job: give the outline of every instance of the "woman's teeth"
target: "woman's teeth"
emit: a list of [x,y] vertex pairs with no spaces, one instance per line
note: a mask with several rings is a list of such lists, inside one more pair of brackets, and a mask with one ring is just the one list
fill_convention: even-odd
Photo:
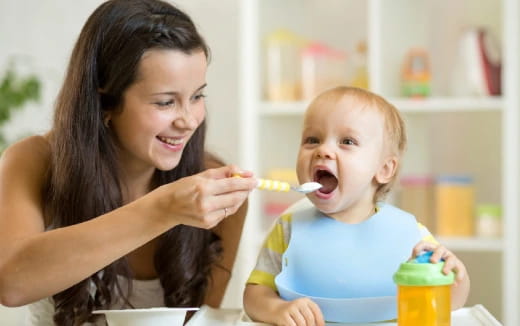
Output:
[[177,139],[162,137],[158,136],[158,139],[163,142],[172,145],[178,145],[182,143],[182,139]]

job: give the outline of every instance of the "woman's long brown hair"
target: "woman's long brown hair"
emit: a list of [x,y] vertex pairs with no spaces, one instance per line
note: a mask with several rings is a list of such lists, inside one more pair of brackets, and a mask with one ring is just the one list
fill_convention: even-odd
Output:
[[[86,23],[73,50],[63,86],[57,99],[54,123],[51,135],[52,159],[48,180],[44,192],[46,228],[58,228],[72,225],[92,219],[123,205],[118,173],[115,142],[103,122],[103,112],[119,107],[124,92],[135,80],[139,62],[145,51],[156,48],[180,50],[187,54],[202,50],[209,58],[209,50],[190,18],[180,10],[165,2],[157,0],[110,0],[98,7]],[[154,261],[164,293],[165,306],[201,306],[209,282],[211,265],[219,258],[221,251],[220,239],[211,231],[181,225],[173,228],[161,236]],[[54,321],[58,325],[80,325],[95,318],[91,313],[94,309],[107,308],[117,300],[116,296],[121,294],[126,302],[131,287],[122,290],[117,276],[132,277],[127,261],[121,258],[77,284],[53,296],[55,307]],[[204,170],[204,152],[205,122],[203,122],[187,144],[178,166],[170,171],[156,171],[152,186],[156,187]]]

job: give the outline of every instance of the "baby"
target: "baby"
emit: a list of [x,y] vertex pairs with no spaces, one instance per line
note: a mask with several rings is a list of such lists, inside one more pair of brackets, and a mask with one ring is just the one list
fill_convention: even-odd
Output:
[[456,281],[452,288],[452,309],[461,308],[466,301],[469,291],[469,279],[464,264],[451,252],[437,242],[426,228],[417,222],[414,216],[382,201],[396,180],[406,143],[405,125],[397,109],[381,97],[366,90],[350,87],[339,87],[324,92],[313,101],[306,112],[297,163],[297,172],[300,183],[315,181],[324,185],[321,189],[306,196],[312,204],[299,203],[278,219],[262,248],[255,268],[251,274],[244,295],[244,309],[252,319],[277,325],[324,325],[325,321],[342,322],[371,322],[396,318],[395,302],[396,288],[391,277],[402,262],[425,251],[433,251],[431,262],[445,261],[443,273],[456,272]]

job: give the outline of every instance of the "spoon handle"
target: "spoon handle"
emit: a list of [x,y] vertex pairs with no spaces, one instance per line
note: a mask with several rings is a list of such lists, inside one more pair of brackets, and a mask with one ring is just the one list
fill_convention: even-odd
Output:
[[[262,190],[274,191],[281,192],[288,192],[291,190],[297,191],[301,192],[301,190],[297,188],[293,187],[287,182],[280,181],[267,179],[257,178],[257,183],[256,188]],[[234,177],[241,177],[237,174],[232,176]]]
[[280,181],[265,179],[257,179],[258,182],[256,187],[257,189],[274,191],[283,192],[287,192],[291,190],[291,187],[289,183]]

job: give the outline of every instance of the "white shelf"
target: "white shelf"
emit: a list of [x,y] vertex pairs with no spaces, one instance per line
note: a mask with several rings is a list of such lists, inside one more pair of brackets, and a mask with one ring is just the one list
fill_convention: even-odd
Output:
[[443,237],[435,236],[436,240],[444,246],[448,248],[452,251],[473,252],[501,252],[503,249],[503,240],[499,238],[495,239],[491,238],[473,237]]
[[[516,0],[420,0],[370,0],[363,2],[352,0],[311,0],[305,1],[243,0],[241,33],[243,47],[241,94],[244,120],[239,126],[242,141],[240,166],[261,172],[277,166],[293,166],[296,155],[301,117],[311,101],[283,102],[267,102],[262,97],[262,75],[265,70],[261,59],[262,41],[265,33],[282,26],[324,41],[348,51],[360,40],[366,40],[368,47],[368,74],[371,90],[382,95],[404,113],[409,137],[405,171],[411,173],[469,173],[475,176],[476,201],[498,203],[503,209],[503,237],[498,239],[437,237],[440,242],[451,250],[470,254],[476,259],[469,269],[477,279],[496,282],[488,285],[495,291],[475,289],[475,300],[487,300],[490,309],[507,325],[520,325],[520,284],[517,279],[520,274],[520,223],[517,218],[520,214],[520,148],[517,143],[520,137],[520,2]],[[468,26],[484,26],[497,36],[502,49],[502,97],[450,97],[454,92],[452,80],[461,31]],[[400,74],[404,55],[411,47],[423,47],[430,53],[432,76],[431,91],[435,95],[422,100],[401,97]],[[250,201],[256,207],[249,211],[247,238],[257,240],[261,218],[257,197],[253,196]],[[480,257],[498,258],[495,265],[480,264]],[[496,270],[502,270],[502,275],[496,274]]]
[[504,105],[501,97],[460,98],[448,97],[432,97],[434,98],[418,99],[394,98],[388,99],[392,104],[402,111],[407,112],[425,112],[429,113],[442,112],[463,112],[486,111],[500,111]]
[[284,102],[271,102],[265,101],[260,103],[260,114],[265,117],[273,116],[273,117],[277,116],[281,116],[302,115],[305,110],[311,101]]
[[[419,99],[395,98],[387,99],[402,112],[432,113],[443,112],[464,112],[487,111],[501,111],[503,105],[503,101],[501,97],[485,97],[465,98],[443,97],[431,97],[433,98]],[[310,101],[282,102],[273,102],[263,101],[260,105],[260,114],[264,117],[301,115],[309,105]]]

